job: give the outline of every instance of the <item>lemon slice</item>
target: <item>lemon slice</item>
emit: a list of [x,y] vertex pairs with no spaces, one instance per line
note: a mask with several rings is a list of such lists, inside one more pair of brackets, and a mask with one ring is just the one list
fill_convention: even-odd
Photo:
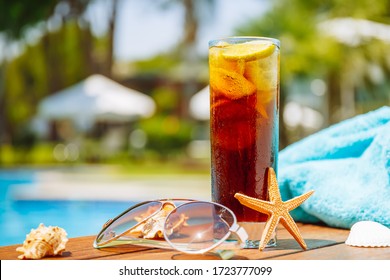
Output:
[[256,88],[254,84],[249,81],[243,76],[235,72],[231,71],[221,68],[212,68],[210,71],[210,85],[213,90],[223,93],[227,97],[231,99],[237,99],[246,96],[250,95],[256,92]]
[[239,60],[250,61],[266,57],[272,54],[275,49],[275,45],[269,42],[257,41],[252,41],[244,43],[226,46],[224,51],[222,55],[226,60]]
[[243,74],[245,69],[245,61],[241,60],[234,61],[232,60],[227,60],[222,57],[223,49],[219,48],[214,48],[214,47],[210,49],[209,54],[209,63],[210,67],[215,68],[224,68],[224,69],[236,72],[240,74]]

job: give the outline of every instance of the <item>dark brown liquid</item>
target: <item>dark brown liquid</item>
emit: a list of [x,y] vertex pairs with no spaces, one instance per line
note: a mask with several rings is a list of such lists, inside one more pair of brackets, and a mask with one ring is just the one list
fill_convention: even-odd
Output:
[[264,178],[267,167],[273,167],[277,172],[278,137],[278,103],[276,89],[274,94],[275,98],[266,104],[261,103],[261,95],[257,93],[237,99],[228,99],[222,93],[211,91],[211,151],[212,199],[230,208],[236,215],[239,222],[266,222],[267,216],[242,205],[234,198],[234,194],[239,192],[252,197],[268,200],[267,183]]

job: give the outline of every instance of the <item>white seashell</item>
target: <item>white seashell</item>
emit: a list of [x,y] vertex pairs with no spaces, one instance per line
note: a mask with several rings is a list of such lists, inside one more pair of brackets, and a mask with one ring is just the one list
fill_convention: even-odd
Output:
[[362,221],[354,224],[351,228],[350,233],[345,243],[350,246],[367,247],[386,247],[390,246],[390,229],[383,225],[379,223],[371,221]]
[[54,256],[59,255],[65,250],[65,246],[68,240],[67,238],[67,234],[65,230],[57,226],[53,227],[53,226],[46,227],[41,223],[37,229],[32,229],[30,233],[27,235],[22,247],[19,247],[15,250],[23,254],[17,257],[20,259],[38,259],[42,258],[46,256]]

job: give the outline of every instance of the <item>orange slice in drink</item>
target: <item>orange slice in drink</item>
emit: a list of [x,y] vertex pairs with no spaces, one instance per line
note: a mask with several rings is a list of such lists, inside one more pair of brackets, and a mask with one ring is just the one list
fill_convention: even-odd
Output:
[[222,55],[226,60],[232,60],[236,61],[238,60],[251,61],[263,58],[268,56],[272,54],[276,47],[273,43],[261,41],[253,41],[240,44],[236,44],[225,46]]
[[245,78],[245,77],[238,73],[221,68],[210,68],[210,85],[214,91],[221,92],[227,97],[231,99],[236,99],[253,94],[256,90],[256,86]]

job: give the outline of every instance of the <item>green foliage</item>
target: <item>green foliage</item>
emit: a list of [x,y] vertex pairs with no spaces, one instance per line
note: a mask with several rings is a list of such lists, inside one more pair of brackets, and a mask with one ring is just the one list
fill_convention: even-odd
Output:
[[335,0],[331,1],[332,5],[332,9],[328,12],[331,17],[344,17],[348,16],[358,18],[365,18],[379,21],[383,21],[389,23],[388,17],[390,14],[390,1],[386,0],[378,0],[374,1],[370,0]]
[[[349,17],[375,19],[390,23],[390,0],[379,0],[374,3],[370,0],[342,0],[324,1],[316,0],[312,1],[298,0],[280,0],[274,2],[273,7],[262,17],[249,22],[238,29],[238,35],[245,35],[249,34],[279,38],[282,46],[281,58],[282,70],[282,77],[286,82],[290,81],[296,76],[304,75],[309,76],[314,74],[319,76],[334,71],[346,71],[356,69],[353,61],[364,60],[363,64],[358,67],[364,67],[370,62],[386,61],[386,44],[373,41],[368,44],[353,48],[345,46],[319,31],[318,24],[323,21],[337,17]],[[374,45],[376,50],[371,49]],[[382,64],[386,68],[390,68]]]
[[191,139],[192,126],[188,123],[184,121],[173,115],[159,115],[149,119],[141,120],[139,124],[139,128],[145,132],[147,136],[147,148],[152,150],[158,153],[162,157],[160,158],[165,158],[169,156],[179,152],[188,144]]
[[175,113],[179,105],[179,96],[177,92],[172,89],[165,87],[159,87],[153,91],[152,96],[156,103],[157,108],[156,113],[152,118],[140,120],[137,126],[146,133],[147,139],[146,149],[153,151],[158,154],[162,158],[166,158],[169,156],[180,153],[187,145],[191,141],[192,124],[179,118]]
[[58,0],[39,0],[39,8],[36,1],[24,0],[0,0],[0,8],[1,12],[0,21],[0,32],[2,31],[6,33],[10,38],[18,38],[22,37],[25,28],[35,24],[40,21],[47,19],[52,13],[55,6],[58,2]]
[[175,91],[169,88],[165,87],[160,87],[153,91],[152,96],[156,104],[157,108],[157,112],[163,114],[169,114],[174,112],[179,105],[179,100],[178,93]]
[[4,87],[5,94],[4,98],[8,106],[5,107],[5,116],[8,122],[12,124],[11,129],[12,138],[14,138],[14,142],[18,142],[19,127],[26,127],[31,120],[36,114],[39,101],[44,97],[56,91],[71,85],[79,81],[83,78],[87,76],[86,66],[83,62],[83,56],[81,43],[80,39],[82,31],[75,21],[71,21],[58,31],[44,35],[38,43],[34,45],[26,45],[25,50],[21,55],[9,62],[5,70],[5,82]]
[[173,67],[177,65],[180,61],[178,56],[170,54],[163,54],[155,56],[151,59],[139,61],[134,62],[133,64],[137,71],[138,72],[142,74],[153,74],[161,76],[170,72]]
[[[329,8],[327,4],[322,1],[309,1],[298,0],[288,1],[281,0],[273,2],[274,6],[262,17],[249,22],[238,28],[237,31],[238,35],[253,35],[278,38],[281,42],[281,70],[282,82],[290,82],[297,75],[309,75],[315,72],[323,72],[324,68],[337,68],[339,59],[339,45],[333,40],[328,37],[324,37],[318,31],[317,26],[319,19],[324,16]],[[286,12],[286,6],[288,6],[288,12]]]
[[[388,52],[389,44],[375,39],[369,39],[358,45],[353,46],[345,44],[320,29],[319,24],[325,21],[337,18],[346,18],[363,19],[390,24],[390,0],[384,0],[332,0],[328,1],[316,0],[309,1],[303,0],[272,0],[271,8],[261,17],[251,20],[237,29],[237,35],[252,35],[278,38],[281,42],[281,87],[280,104],[282,113],[285,104],[290,100],[311,106],[324,115],[323,127],[340,121],[355,114],[363,113],[390,103],[389,92],[390,63]],[[289,128],[281,121],[280,126],[280,138],[281,148],[313,132],[309,130],[305,131],[300,127]],[[315,96],[311,93],[310,84],[314,79],[322,79],[326,84],[325,95],[321,97]],[[340,31],[349,28],[350,35],[355,32],[353,27],[340,26]],[[300,83],[305,83],[306,90],[295,86]],[[313,101],[315,97],[319,101]]]

